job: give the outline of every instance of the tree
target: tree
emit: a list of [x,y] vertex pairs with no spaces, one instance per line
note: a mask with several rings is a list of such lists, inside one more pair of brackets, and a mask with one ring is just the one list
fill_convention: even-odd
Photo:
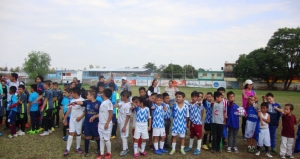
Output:
[[86,70],[86,67],[84,67],[84,70]]
[[56,72],[55,68],[51,68],[50,70],[49,68],[49,73],[52,73],[50,74],[56,73]]
[[198,71],[205,71],[205,69],[201,68],[199,68]]
[[163,71],[163,70],[168,66],[163,64],[159,66],[157,70],[158,73],[162,73]]
[[283,57],[285,61],[285,71],[283,72],[285,77],[284,80],[284,88],[285,90],[289,89],[290,85],[292,81],[295,77],[299,76],[300,68],[300,29],[299,27],[297,28],[281,28],[276,31],[268,42],[267,47],[268,50],[273,50],[275,53],[277,57]]
[[29,76],[29,78],[33,79],[38,75],[40,75],[44,77],[49,72],[49,68],[51,60],[51,59],[50,55],[44,52],[38,51],[32,51],[32,52],[28,54],[28,58],[25,58],[25,62],[23,65],[24,70]]
[[182,78],[183,76],[183,69],[180,65],[174,64],[170,64],[163,70],[162,74],[163,72],[162,76],[165,78]]
[[90,64],[89,67],[90,69],[94,68],[92,64]]
[[198,71],[196,71],[196,69],[191,65],[184,65],[183,68],[184,73],[186,78],[191,78],[192,79],[196,77],[197,77],[198,73]]
[[14,72],[14,69],[12,68],[11,67],[9,71],[11,72]]
[[153,63],[149,62],[142,67],[145,68],[152,70],[154,73],[157,69],[157,66]]

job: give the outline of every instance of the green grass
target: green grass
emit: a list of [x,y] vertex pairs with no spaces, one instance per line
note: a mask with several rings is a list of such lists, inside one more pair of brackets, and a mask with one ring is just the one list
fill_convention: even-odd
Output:
[[[3,131],[3,135],[0,139],[0,158],[28,158],[32,159],[47,158],[63,158],[63,152],[66,146],[66,142],[62,140],[62,128],[60,127],[55,130],[50,136],[46,137],[41,137],[38,135],[27,135],[11,139],[7,138],[9,131]],[[179,153],[180,145],[177,141],[176,154],[172,156],[166,154],[161,156],[157,156],[146,147],[146,151],[148,154],[147,158],[151,158],[155,159],[159,158],[170,159],[175,159],[180,158],[184,159],[199,158],[209,158],[213,159],[218,158],[226,159],[257,158],[254,154],[250,154],[246,152],[246,141],[241,140],[241,131],[240,129],[238,139],[238,143],[239,153],[226,153],[226,147],[223,147],[223,153],[213,154],[209,151],[201,150],[201,154],[197,157],[193,156],[192,152],[186,153],[188,154],[184,156]],[[286,103],[290,103],[294,104],[295,108],[294,113],[296,117],[300,117],[299,102],[299,92],[272,91],[275,96],[275,101],[283,105]],[[118,136],[115,140],[111,140],[112,144],[112,150],[113,158],[120,158],[119,153],[122,149],[121,139]],[[216,89],[192,88],[178,88],[182,91],[185,92],[188,100],[190,99],[190,93],[194,90],[205,92],[211,91],[212,93]],[[70,155],[66,158],[85,158],[84,156],[79,154],[75,153],[75,149],[76,141],[74,140],[72,145]],[[128,137],[130,153],[125,157],[122,158],[126,159],[133,158],[133,148],[132,137]],[[241,105],[241,90],[233,90],[229,89],[225,91],[233,91],[236,96],[236,103]],[[90,143],[90,158],[94,158],[97,156],[92,153],[96,151],[96,143]],[[281,140],[280,135],[282,127],[281,128],[281,124],[277,130],[277,149],[278,153]],[[261,101],[261,96],[265,94],[270,91],[257,91],[257,95]],[[138,87],[132,87],[133,95],[138,95]],[[190,138],[186,135],[186,145],[187,147]],[[81,148],[84,149],[84,139],[82,137]],[[277,154],[271,154],[278,158],[280,156]],[[264,158],[264,153],[261,153],[261,158]],[[300,158],[300,155],[295,155],[295,158]],[[196,147],[196,141],[193,146]],[[88,88],[88,85],[83,87]]]

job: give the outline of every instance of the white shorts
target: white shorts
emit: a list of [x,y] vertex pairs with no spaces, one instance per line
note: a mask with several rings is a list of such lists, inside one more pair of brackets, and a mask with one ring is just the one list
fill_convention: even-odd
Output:
[[69,132],[71,133],[76,132],[76,134],[80,135],[82,132],[82,127],[84,119],[83,117],[78,123],[76,120],[76,118],[70,118],[69,125]]
[[142,125],[136,124],[134,133],[134,137],[135,139],[139,139],[141,137],[143,139],[149,139],[148,128],[148,126],[146,125]]
[[165,130],[165,128],[153,128],[153,134],[152,132],[153,136],[165,136],[166,135]]
[[176,133],[172,133],[172,136],[178,136],[178,134],[180,138],[185,138],[185,133],[181,134]]
[[108,129],[105,130],[104,128],[105,124],[104,123],[100,123],[98,126],[98,132],[101,140],[102,139],[103,139],[107,141],[108,140],[110,140],[112,128],[113,127],[112,123],[109,123]]
[[254,134],[256,127],[256,122],[252,122],[247,120],[246,122],[245,137],[247,138],[251,138],[255,135]]
[[260,129],[259,138],[259,140],[257,144],[259,146],[265,146],[263,145],[267,146],[271,146],[270,135],[269,129],[268,128],[266,129]]
[[125,132],[122,132],[122,128],[123,128],[125,123],[119,123],[120,127],[119,126],[120,132],[120,137],[128,137],[129,133],[129,123],[131,122],[128,122],[126,127]]

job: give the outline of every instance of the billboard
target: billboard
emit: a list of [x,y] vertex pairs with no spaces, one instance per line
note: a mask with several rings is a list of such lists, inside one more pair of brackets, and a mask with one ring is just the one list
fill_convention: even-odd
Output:
[[136,80],[136,86],[148,86],[148,80]]
[[186,81],[186,87],[200,87],[200,82],[198,81]]

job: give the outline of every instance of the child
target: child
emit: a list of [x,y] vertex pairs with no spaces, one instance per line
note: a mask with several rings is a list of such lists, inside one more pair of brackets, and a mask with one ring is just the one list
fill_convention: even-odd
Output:
[[294,114],[293,113],[294,106],[291,104],[286,104],[285,103],[284,110],[281,109],[275,106],[274,108],[279,112],[283,114],[282,119],[282,127],[281,138],[280,153],[280,157],[283,158],[294,158],[292,155],[292,147],[294,142],[295,132],[294,125],[295,125],[299,124],[300,120],[299,118],[298,122]]
[[[64,92],[64,96],[62,100],[62,104],[61,102],[63,112],[62,117],[64,119],[67,112],[69,108],[69,105],[72,99],[71,92],[71,90],[70,89],[66,89]],[[67,117],[67,125],[64,125],[63,130],[63,140],[66,141],[67,141],[67,137],[66,133],[68,128],[69,128],[68,124],[70,119],[71,114],[70,113]]]
[[99,112],[99,108],[101,104],[102,103],[96,100],[97,93],[94,91],[88,91],[87,100],[82,102],[80,101],[73,103],[70,104],[72,105],[76,105],[74,104],[80,105],[84,107],[86,107],[85,112],[84,128],[85,144],[85,152],[84,156],[87,157],[89,156],[88,149],[89,151],[89,144],[92,137],[93,136],[96,141],[97,145],[97,150],[100,150],[100,143],[98,130],[97,126],[99,122],[99,115],[98,117]]
[[9,93],[11,96],[10,101],[8,101],[7,110],[9,110],[8,121],[10,129],[10,135],[9,133],[8,138],[10,138],[17,137],[16,130],[15,122],[16,122],[17,107],[15,107],[19,104],[17,103],[18,101],[17,96],[15,94],[17,90],[18,89],[14,86],[11,86],[9,89]]
[[[164,111],[168,110],[167,109],[166,106],[163,106],[161,105],[163,101],[163,97],[161,94],[157,94],[155,100],[156,100],[155,103],[151,108],[153,111],[153,122],[152,126],[154,139],[154,149],[155,154],[160,155],[162,155],[162,153],[168,153],[168,151],[164,150],[164,143],[166,132],[165,134],[164,119]],[[161,137],[160,144],[158,147],[158,143],[159,137]]]
[[172,137],[173,135],[172,144],[172,149],[170,153],[170,155],[173,155],[175,152],[177,136],[179,136],[181,139],[181,148],[180,152],[183,154],[186,154],[184,150],[185,138],[186,129],[188,126],[189,111],[189,107],[188,104],[184,103],[185,98],[185,94],[182,92],[179,91],[175,93],[176,98],[176,102],[173,107],[172,112],[173,121],[172,128]]
[[231,91],[230,90],[227,94],[227,100],[228,98],[227,107],[227,117],[226,125],[228,129],[228,145],[227,152],[231,152],[232,147],[235,153],[238,153],[237,143],[237,139],[239,128],[239,114],[237,113],[238,111],[239,106],[235,103],[234,104],[235,98],[235,94]]
[[[69,135],[67,140],[66,151],[65,149],[64,154],[65,156],[69,155],[69,152],[72,144],[73,138],[76,132],[76,150],[78,154],[82,154],[82,150],[80,149],[81,137],[82,127],[84,119],[83,121],[83,119],[85,115],[85,109],[79,105],[77,104],[76,104],[71,107],[70,106],[65,116],[64,117],[63,122],[66,127],[67,123],[67,118],[71,112],[71,115],[69,123]],[[80,88],[76,87],[74,89],[73,87],[71,91],[72,93],[72,98],[71,103],[77,102],[84,101],[84,99],[80,97],[81,93],[81,92]]]
[[211,92],[207,92],[207,93],[203,101],[202,102],[204,107],[206,111],[205,123],[204,127],[205,133],[203,139],[203,144],[202,148],[205,150],[208,150],[208,147],[206,143],[207,143],[207,138],[209,134],[209,139],[208,143],[210,146],[211,148],[211,135],[212,119],[212,111],[211,102],[213,102],[212,92],[211,94]]
[[53,87],[54,105],[55,107],[53,111],[54,111],[53,116],[53,125],[55,120],[55,124],[54,127],[57,128],[59,127],[59,123],[60,117],[59,118],[60,105],[59,107],[62,95],[62,93],[59,87],[58,88],[58,83],[56,82],[53,83]]
[[212,115],[212,132],[213,136],[212,147],[212,153],[219,152],[221,152],[220,145],[221,140],[222,138],[223,128],[226,123],[226,116],[225,118],[226,111],[222,101],[223,101],[222,95],[223,94],[219,92],[215,92],[214,95],[214,101],[215,102],[211,103],[212,107],[212,112],[214,112]]
[[96,98],[96,100],[101,101],[99,102],[103,102],[103,100],[101,96],[104,91],[105,87],[105,86],[106,85],[103,84],[99,85],[99,93]]
[[255,154],[257,156],[261,155],[260,154],[260,147],[264,146],[265,147],[266,155],[264,155],[271,158],[273,157],[269,152],[269,146],[271,146],[270,139],[270,133],[268,128],[269,126],[270,119],[270,115],[267,113],[268,109],[268,103],[264,102],[262,103],[261,104],[261,112],[259,112],[260,123],[260,127],[259,140],[257,144],[257,150]]
[[[118,109],[116,106],[113,110],[113,119],[112,117],[113,126],[111,134],[111,139],[112,139],[116,138],[116,134],[118,123],[117,118],[118,120]],[[113,105],[115,105],[116,104],[118,99],[117,98],[117,92],[114,91],[115,87],[115,84],[113,83],[109,83],[109,87],[112,91],[113,92],[111,97],[110,99]]]
[[[150,111],[148,107],[145,107],[147,103],[146,104],[146,99],[142,97],[134,97],[132,98],[134,105],[131,109],[135,109],[136,115],[136,120],[134,136],[135,140],[134,141],[134,157],[137,158],[139,157],[138,150],[138,143],[141,137],[142,137],[141,151],[141,155],[143,156],[147,156],[147,153],[145,152],[146,140],[149,138],[148,133],[148,132],[151,128],[151,120]],[[150,123],[148,126],[148,122]]]
[[167,93],[163,93],[162,95],[163,97],[163,101],[162,106],[166,106],[167,110],[165,111],[164,120],[165,131],[166,133],[165,146],[163,147],[168,148],[169,148],[168,136],[170,131],[171,117],[170,107],[168,103],[169,103],[170,99],[168,94]]
[[19,136],[25,135],[25,128],[27,112],[27,96],[24,91],[25,91],[25,86],[23,85],[19,85],[18,88],[18,99],[17,114],[17,118],[19,121],[21,125],[21,130],[18,131],[17,134]]
[[112,128],[113,105],[109,99],[112,95],[112,90],[110,89],[104,89],[102,93],[102,97],[103,101],[99,109],[99,117],[98,132],[101,138],[100,139],[100,155],[95,159],[102,159],[104,156],[104,145],[105,145],[107,149],[107,153],[105,157],[105,159],[109,159],[112,158],[111,149],[111,144],[110,140]]
[[[225,96],[225,89],[224,87],[220,87],[216,90],[222,94],[222,98],[223,104],[225,108],[226,113],[225,114],[225,118],[227,118],[227,102]],[[221,148],[222,150],[222,146],[227,146],[226,140],[225,142],[227,136],[227,132],[226,125],[224,125],[223,127],[222,140],[220,149]]]
[[44,127],[44,132],[39,136],[48,136],[51,132],[52,134],[51,127],[51,123],[52,111],[54,107],[53,106],[53,101],[52,103],[53,97],[53,95],[51,90],[50,89],[50,81],[45,81],[44,84],[44,92],[43,97],[44,99],[42,107],[40,108],[40,112],[44,113],[43,114],[43,122],[42,120]]
[[248,149],[246,150],[250,153],[251,153],[255,152],[255,148],[256,142],[254,138],[255,134],[256,126],[258,119],[258,112],[257,107],[252,106],[255,104],[255,98],[252,96],[251,95],[248,99],[247,108],[246,106],[247,117],[245,133],[245,136],[247,140]]
[[32,134],[36,134],[38,129],[38,124],[39,126],[38,120],[39,114],[38,103],[33,103],[38,97],[37,90],[37,86],[36,84],[32,84],[30,89],[31,93],[29,97],[28,114],[30,114],[30,116],[32,128],[31,130],[26,133]]
[[119,130],[120,128],[120,134],[122,141],[123,149],[124,150],[120,152],[120,156],[125,156],[129,152],[128,147],[128,140],[127,140],[129,133],[129,127],[131,111],[130,110],[131,104],[129,101],[129,99],[130,95],[128,91],[123,91],[121,94],[122,101],[115,105],[114,107],[119,107],[118,110],[119,108],[118,124],[120,125]]
[[269,104],[268,107],[268,112],[270,116],[269,131],[270,131],[271,143],[271,151],[275,153],[276,153],[276,132],[277,128],[279,125],[280,118],[282,113],[273,108],[275,107],[279,107],[277,108],[281,109],[281,106],[273,100],[275,100],[273,93],[267,93],[265,96],[266,99]]
[[[148,98],[147,102],[147,106],[150,110],[150,115],[152,119],[152,126],[154,122],[153,112],[154,112],[151,108],[154,104],[156,100],[156,97],[157,93],[152,93],[150,97]],[[148,131],[149,135],[149,147],[152,151],[153,149],[153,132],[152,127],[151,125],[151,129],[152,130]]]
[[190,121],[190,138],[189,147],[185,149],[185,152],[191,151],[193,144],[195,135],[197,138],[197,148],[194,153],[194,155],[199,155],[201,150],[202,128],[202,124],[203,110],[204,108],[202,104],[202,99],[200,104],[199,99],[199,92],[195,91],[194,90],[191,94],[191,97],[192,101],[190,105],[189,111]]

